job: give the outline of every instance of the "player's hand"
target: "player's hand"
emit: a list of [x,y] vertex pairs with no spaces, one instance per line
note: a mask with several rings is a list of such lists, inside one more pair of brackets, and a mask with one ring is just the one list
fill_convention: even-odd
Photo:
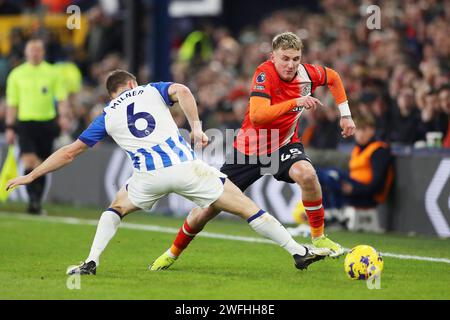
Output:
[[354,135],[356,128],[355,124],[351,116],[342,116],[340,120],[340,125],[342,129],[342,131],[341,133],[344,138],[347,138]]
[[13,129],[9,128],[7,128],[5,134],[6,132],[6,140],[8,145],[10,145],[14,144],[15,140],[15,133]]
[[205,133],[202,130],[198,129],[200,130],[195,130],[191,132],[190,137],[191,137],[191,141],[194,145],[194,147],[204,147],[209,143],[209,139]]
[[303,107],[307,110],[311,110],[314,111],[317,105],[322,106],[324,106],[323,105],[320,100],[311,96],[302,96],[304,97],[297,98],[296,101],[297,106],[299,106]]
[[33,180],[29,175],[24,175],[26,176],[22,176],[12,179],[7,182],[6,189],[7,191],[12,189],[20,185],[25,185],[30,183],[34,181]]

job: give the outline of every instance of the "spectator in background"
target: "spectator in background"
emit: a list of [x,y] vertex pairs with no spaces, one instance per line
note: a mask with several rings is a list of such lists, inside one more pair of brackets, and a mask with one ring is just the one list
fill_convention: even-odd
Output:
[[336,149],[340,140],[340,134],[341,129],[339,124],[340,114],[333,108],[324,107],[316,109],[314,113],[308,117],[308,126],[302,136],[302,140],[305,146],[306,147],[310,147],[318,149]]
[[418,129],[422,126],[420,112],[415,102],[414,93],[413,89],[408,87],[400,90],[399,94],[396,100],[396,104],[394,105],[392,129],[390,133],[390,141],[406,145],[410,145],[419,140],[424,140],[425,136],[423,132]]
[[[197,96],[201,117],[207,128],[225,126],[221,119],[229,123],[231,115],[228,108],[231,94],[240,83],[249,84],[255,68],[262,62],[271,50],[270,41],[275,34],[288,30],[295,30],[307,46],[302,58],[316,64],[329,65],[338,71],[346,85],[347,93],[353,109],[363,109],[365,113],[374,115],[377,123],[377,136],[388,141],[411,144],[424,139],[425,131],[436,130],[445,134],[447,130],[447,115],[442,114],[437,105],[428,95],[450,81],[450,0],[412,0],[407,3],[399,0],[380,2],[382,17],[382,30],[369,30],[366,24],[366,1],[360,0],[321,1],[317,4],[321,7],[320,14],[309,11],[307,6],[300,9],[294,7],[271,12],[262,18],[259,24],[245,27],[237,34],[233,34],[224,26],[209,24],[198,18],[185,18],[186,23],[176,31],[181,39],[172,42],[172,55],[175,59],[171,66],[173,81],[187,84]],[[120,37],[122,25],[120,15],[115,15],[120,8],[117,1],[72,0],[88,17],[90,29],[84,50],[77,62],[84,76],[81,94],[96,104],[105,100],[101,87],[105,76],[115,63],[121,65],[114,67],[124,69],[122,53],[123,42]],[[10,36],[12,49],[9,55],[0,60],[0,76],[21,62],[26,30],[15,30]],[[40,1],[24,1],[0,0],[0,15],[16,6],[21,13],[35,11]],[[399,97],[403,91],[416,93],[414,106],[411,111],[399,110]],[[46,32],[55,61],[60,53],[56,39]],[[58,11],[66,0],[45,0]],[[245,108],[233,108],[236,119],[244,117]],[[316,97],[325,102],[327,93],[317,91]],[[310,132],[316,131],[317,123],[309,119]],[[425,125],[421,120],[417,123],[417,111],[425,118]],[[148,61],[142,60],[141,68],[147,69]],[[89,111],[77,113],[81,117],[88,115]],[[74,120],[79,124],[85,122],[80,118]],[[367,102],[368,94],[376,97]],[[400,130],[405,125],[408,135]],[[336,142],[332,141],[326,147],[334,146]],[[324,114],[318,114],[316,118],[323,118]],[[145,83],[151,79],[139,79]],[[436,105],[430,110],[429,104]]]
[[318,168],[317,172],[323,191],[324,206],[326,209],[341,208],[345,205],[361,208],[372,208],[385,201],[393,180],[393,173],[392,160],[390,152],[389,145],[375,138],[376,128],[375,119],[371,115],[362,116],[356,117],[355,122],[357,126],[355,134],[356,145],[351,154],[348,173],[337,169]]
[[87,13],[89,24],[89,33],[86,41],[87,61],[91,64],[99,62],[109,54],[116,52],[123,52],[122,43],[123,45],[122,36],[123,34],[122,25],[118,19],[104,11],[101,5],[98,5],[91,8]]
[[441,132],[445,136],[447,129],[448,122],[447,117],[443,110],[441,110],[438,97],[438,92],[436,89],[432,89],[426,93],[424,100],[424,108],[422,109],[421,118],[423,123],[425,134],[428,132]]
[[449,84],[442,86],[439,90],[439,102],[441,110],[446,113],[447,117],[447,130],[446,134],[443,139],[442,146],[445,148],[450,148],[450,84]]
[[21,10],[20,11],[20,7],[16,4],[14,0],[0,0],[0,15],[8,15],[19,14]]
[[25,45],[25,37],[22,30],[18,28],[13,28],[10,33],[9,38],[11,47],[10,50],[8,59],[11,67],[14,67],[20,64],[23,60],[23,56]]

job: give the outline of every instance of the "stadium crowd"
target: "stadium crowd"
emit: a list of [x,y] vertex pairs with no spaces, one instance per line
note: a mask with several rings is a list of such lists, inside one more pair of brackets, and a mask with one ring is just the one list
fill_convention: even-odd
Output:
[[[247,26],[235,35],[222,25],[204,24],[198,28],[186,20],[174,19],[172,40],[172,80],[188,85],[196,95],[202,120],[207,128],[239,128],[247,107],[249,88],[255,67],[268,58],[271,48],[271,39],[277,33],[289,30],[299,35],[304,43],[303,62],[325,65],[336,70],[343,79],[352,112],[361,115],[370,114],[376,118],[376,137],[393,144],[424,146],[428,132],[440,132],[443,138],[435,145],[450,148],[450,37],[450,0],[367,1],[363,0],[321,0],[321,12],[312,12],[305,8],[276,11],[262,18],[258,26]],[[64,144],[75,138],[102,109],[108,98],[103,83],[108,72],[117,68],[127,68],[118,38],[110,36],[119,22],[118,17],[107,13],[96,1],[54,1],[62,4],[52,6],[51,11],[64,11],[64,4],[80,3],[88,18],[90,30],[82,52],[62,45],[54,34],[42,26],[31,31],[15,29],[10,34],[11,49],[8,55],[0,56],[0,130],[4,131],[5,91],[7,73],[22,61],[24,42],[32,35],[42,35],[47,46],[47,60],[55,64],[61,60],[75,62],[84,77],[81,85],[71,96],[72,116],[62,120],[65,124],[60,143]],[[300,123],[304,145],[320,149],[335,149],[341,144],[338,109],[332,106],[333,100],[328,91],[319,88],[315,95],[327,106],[305,115]],[[22,12],[25,4],[28,11],[38,10],[39,1],[16,1],[0,0],[0,15]],[[380,8],[381,28],[370,30],[367,25],[367,5],[378,4]],[[149,82],[148,66],[143,62],[139,69],[139,83]],[[178,124],[182,127],[187,125],[182,113],[175,109],[174,115]]]

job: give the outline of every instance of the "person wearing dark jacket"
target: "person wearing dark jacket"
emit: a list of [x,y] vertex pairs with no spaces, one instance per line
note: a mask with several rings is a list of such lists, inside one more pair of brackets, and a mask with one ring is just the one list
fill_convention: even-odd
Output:
[[359,208],[372,208],[385,201],[393,180],[393,173],[392,158],[388,144],[375,138],[375,121],[372,116],[359,117],[356,122],[357,128],[355,134],[356,145],[352,151],[349,163],[349,171],[345,171],[334,169],[318,169],[319,180],[322,186],[324,195],[323,196],[326,201],[325,208],[340,208],[344,205],[348,205]]

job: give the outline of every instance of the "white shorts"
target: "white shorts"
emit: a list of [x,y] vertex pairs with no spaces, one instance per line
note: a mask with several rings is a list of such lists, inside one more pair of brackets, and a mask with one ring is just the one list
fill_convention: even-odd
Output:
[[208,165],[199,159],[193,161],[185,162],[177,165],[148,172],[134,172],[128,183],[128,196],[130,200],[135,206],[145,210],[151,209],[155,202],[164,196],[172,192],[180,195],[192,201],[201,208],[205,208],[217,200],[222,194],[224,189],[223,182],[220,178],[228,177],[215,168]]

